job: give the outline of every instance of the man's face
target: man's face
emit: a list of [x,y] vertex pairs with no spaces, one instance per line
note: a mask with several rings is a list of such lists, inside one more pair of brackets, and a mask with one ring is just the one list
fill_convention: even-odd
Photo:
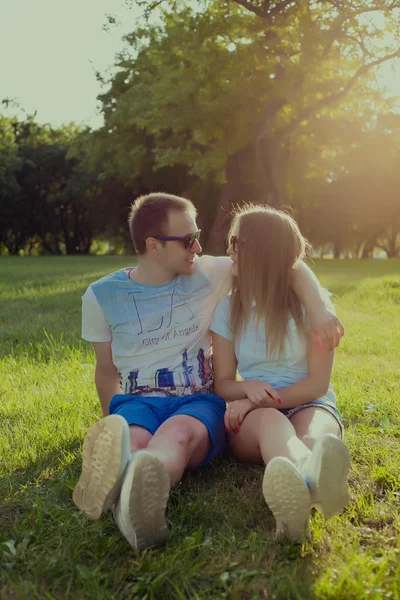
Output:
[[[158,255],[159,264],[169,271],[175,274],[191,274],[194,269],[196,255],[202,251],[200,243],[196,240],[191,248],[185,248],[183,242],[179,241],[168,241],[164,242],[165,246],[160,248]],[[168,224],[165,233],[166,236],[183,237],[196,232],[198,230],[194,214],[187,212],[172,210],[169,214]]]

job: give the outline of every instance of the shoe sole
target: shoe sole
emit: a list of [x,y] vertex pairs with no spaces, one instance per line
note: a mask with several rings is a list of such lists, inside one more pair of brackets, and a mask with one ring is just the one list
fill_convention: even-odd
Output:
[[132,461],[127,471],[121,492],[120,501],[122,514],[126,513],[126,506],[128,505],[130,523],[133,530],[133,535],[123,523],[118,523],[122,533],[134,547],[140,550],[162,543],[168,535],[165,513],[170,489],[169,477],[164,465],[158,458],[145,451],[139,451]]
[[89,430],[84,440],[82,455],[82,472],[79,480],[73,492],[73,500],[76,506],[91,520],[98,520],[102,513],[109,509],[117,500],[121,487],[123,471],[123,454],[127,453],[126,443],[129,450],[129,430],[127,422],[120,415],[111,415],[94,424]]
[[346,445],[336,437],[331,434],[317,441],[314,448],[318,445],[321,449],[317,452],[320,462],[315,483],[311,487],[312,497],[316,498],[317,507],[323,514],[326,520],[342,512],[349,500],[347,484],[347,478],[350,467],[350,453]]
[[279,457],[274,459],[267,465],[264,476],[262,489],[264,497],[276,520],[276,534],[278,538],[284,536],[295,542],[302,543],[309,534],[309,519],[311,507],[311,496],[307,485],[296,468],[289,460]]

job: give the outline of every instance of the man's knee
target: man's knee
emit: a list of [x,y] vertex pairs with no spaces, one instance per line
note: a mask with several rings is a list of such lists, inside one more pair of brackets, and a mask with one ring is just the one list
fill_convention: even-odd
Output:
[[207,439],[208,435],[206,427],[201,423],[198,424],[202,426],[192,427],[191,425],[183,423],[177,423],[170,427],[169,434],[174,440],[177,444],[186,448],[192,448],[198,445],[202,441]]

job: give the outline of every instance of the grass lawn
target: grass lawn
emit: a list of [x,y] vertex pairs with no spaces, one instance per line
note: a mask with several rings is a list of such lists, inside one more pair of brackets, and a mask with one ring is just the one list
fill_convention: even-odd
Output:
[[346,336],[336,354],[333,381],[346,427],[346,441],[353,455],[350,482],[351,501],[344,514],[325,523],[318,513],[312,519],[312,541],[300,548],[289,543],[275,543],[273,518],[263,500],[260,484],[263,468],[242,466],[231,460],[220,460],[191,474],[172,491],[168,507],[169,539],[166,546],[136,554],[120,535],[110,515],[91,523],[73,505],[71,495],[80,470],[81,442],[87,430],[101,415],[93,381],[94,361],[90,345],[80,340],[80,298],[87,285],[102,275],[134,262],[128,257],[4,258],[0,259],[0,596],[1,600],[24,599],[118,599],[324,599],[400,599],[400,261],[317,261],[314,268],[322,283],[335,293],[337,309],[346,327]]

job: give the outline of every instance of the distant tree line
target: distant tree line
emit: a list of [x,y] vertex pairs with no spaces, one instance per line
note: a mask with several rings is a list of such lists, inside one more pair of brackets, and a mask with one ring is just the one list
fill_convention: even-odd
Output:
[[310,241],[320,249],[331,249],[336,257],[351,255],[366,259],[378,247],[390,258],[400,256],[400,117],[398,99],[380,94],[375,80],[377,66],[400,58],[400,1],[331,0],[298,2],[249,0],[207,0],[196,7],[180,1],[166,4],[142,1],[149,14],[158,9],[157,19],[150,20],[125,37],[125,48],[116,61],[115,73],[105,84],[101,99],[104,124],[99,130],[83,130],[71,125],[57,129],[37,123],[34,116],[16,117],[7,101],[0,117],[0,252],[13,253],[87,254],[99,240],[110,240],[115,251],[131,248],[126,223],[130,203],[138,195],[152,191],[165,191],[190,197],[197,206],[207,252],[222,253],[231,207],[246,201],[290,207]]

